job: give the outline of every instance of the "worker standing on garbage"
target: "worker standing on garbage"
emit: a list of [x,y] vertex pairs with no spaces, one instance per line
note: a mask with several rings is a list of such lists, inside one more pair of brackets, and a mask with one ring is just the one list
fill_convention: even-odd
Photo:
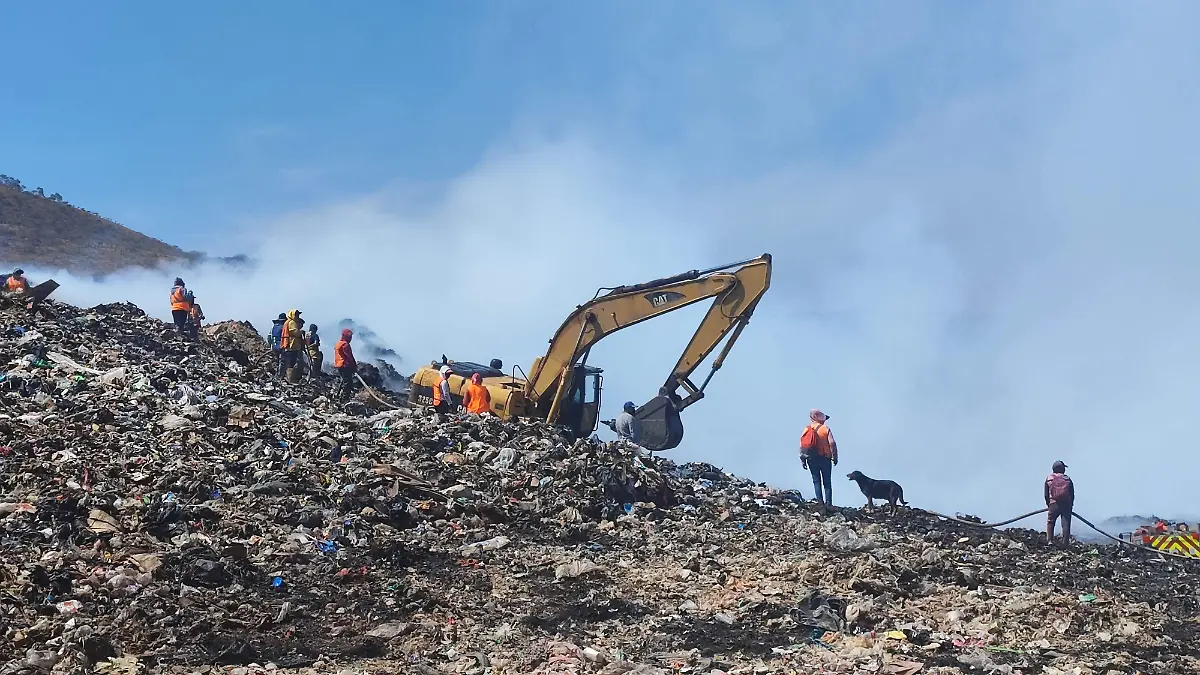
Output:
[[173,320],[178,332],[182,334],[186,334],[186,328],[190,313],[191,307],[194,297],[181,278],[176,278],[170,296],[171,307]]
[[476,414],[482,414],[491,410],[491,398],[490,393],[485,386],[482,385],[482,375],[479,373],[474,373],[471,378],[470,382],[466,388],[463,399],[463,407],[466,412]]
[[1062,542],[1064,547],[1069,546],[1070,538],[1071,519],[1075,494],[1073,482],[1065,473],[1067,466],[1061,461],[1056,461],[1052,467],[1052,473],[1046,480],[1044,484],[1044,496],[1048,511],[1046,533],[1047,537],[1046,544],[1053,545],[1056,521],[1061,520],[1062,524]]
[[272,330],[268,342],[276,362],[276,366],[278,369],[281,359],[281,345],[283,324],[286,322],[286,314],[280,313],[276,319],[272,321]]
[[357,374],[357,364],[351,346],[353,331],[347,328],[342,330],[341,337],[335,346],[334,355],[334,366],[339,376],[339,386],[336,396],[343,401],[348,400],[354,388],[354,381]]
[[201,306],[197,303],[193,297],[191,301],[191,305],[188,311],[188,333],[192,340],[198,340],[198,336],[202,321],[205,319]]
[[831,484],[832,467],[838,464],[838,455],[836,442],[827,424],[829,417],[819,410],[813,408],[810,412],[810,422],[802,434],[800,453],[802,466],[810,472],[813,482],[816,501],[821,504],[823,509],[832,507]]
[[269,344],[274,352],[279,352],[281,348],[281,343],[283,326],[287,319],[285,313],[280,313],[276,319],[272,321],[273,326],[269,340]]
[[640,427],[639,423],[635,417],[636,407],[632,401],[626,401],[623,405],[623,411],[610,423],[606,421],[606,423],[617,435],[619,440],[624,440],[638,445],[640,438]]
[[451,373],[450,367],[445,365],[440,368],[439,375],[439,381],[434,386],[432,392],[433,407],[438,416],[439,420],[443,420],[445,415],[450,412],[452,403],[450,387],[448,379]]
[[283,325],[281,333],[281,356],[279,370],[279,375],[281,379],[286,377],[289,370],[295,369],[299,362],[301,353],[305,345],[305,338],[302,327],[301,312],[297,310],[290,310],[286,315],[286,320]]
[[321,339],[318,333],[318,326],[314,324],[309,327],[309,329],[306,340],[306,348],[309,359],[310,367],[310,375],[315,376],[320,375],[323,362],[323,355],[320,348],[321,344]]

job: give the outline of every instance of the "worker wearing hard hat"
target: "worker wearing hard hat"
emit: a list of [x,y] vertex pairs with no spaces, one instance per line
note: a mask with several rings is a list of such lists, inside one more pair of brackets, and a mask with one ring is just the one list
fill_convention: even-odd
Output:
[[466,387],[463,398],[463,407],[466,412],[476,414],[482,414],[491,410],[491,398],[490,393],[486,387],[482,384],[482,375],[479,373],[473,373],[470,383]]
[[449,366],[443,365],[439,371],[439,380],[433,387],[432,395],[433,407],[441,420],[445,415],[451,411],[452,403],[449,381],[451,370]]

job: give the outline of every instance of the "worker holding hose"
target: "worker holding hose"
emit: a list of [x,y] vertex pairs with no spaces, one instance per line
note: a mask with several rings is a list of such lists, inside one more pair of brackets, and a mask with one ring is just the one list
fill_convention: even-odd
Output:
[[336,343],[334,351],[334,366],[339,376],[339,387],[336,394],[337,398],[342,401],[348,400],[354,389],[354,380],[357,374],[357,365],[351,345],[353,334],[353,330],[347,328],[342,330],[341,339]]
[[1047,526],[1046,530],[1048,546],[1053,544],[1056,521],[1062,520],[1062,542],[1064,547],[1069,546],[1070,538],[1071,519],[1075,494],[1073,482],[1065,473],[1067,467],[1063,461],[1056,461],[1052,467],[1052,473],[1046,480],[1044,486],[1044,496],[1048,509]]

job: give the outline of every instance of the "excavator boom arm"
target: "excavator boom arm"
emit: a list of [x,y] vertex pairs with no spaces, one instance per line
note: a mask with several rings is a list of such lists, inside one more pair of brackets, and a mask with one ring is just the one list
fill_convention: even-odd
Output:
[[[771,263],[769,255],[745,266],[734,272],[738,282],[719,295],[685,349],[664,385],[670,393],[683,386],[690,395],[676,406],[683,409],[703,396],[703,390],[717,370],[721,368],[725,358],[749,320],[759,301],[770,287]],[[700,387],[696,387],[689,378],[699,365],[728,336],[726,343],[720,354],[712,363],[710,372]]]
[[545,355],[535,361],[527,381],[526,394],[530,401],[540,402],[539,408],[545,411],[547,421],[553,423],[568,387],[570,371],[596,342],[619,330],[710,298],[716,299],[673,371],[666,387],[672,391],[684,383],[700,362],[709,355],[732,330],[733,334],[714,366],[715,371],[770,284],[771,256],[766,254],[758,258],[701,271],[697,270],[641,284],[614,288],[578,307],[563,323],[555,334]]

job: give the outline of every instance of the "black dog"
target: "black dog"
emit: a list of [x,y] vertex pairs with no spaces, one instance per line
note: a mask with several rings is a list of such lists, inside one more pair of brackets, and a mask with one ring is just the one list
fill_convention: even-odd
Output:
[[873,499],[887,500],[890,506],[891,514],[895,515],[898,508],[896,503],[907,505],[903,495],[903,488],[896,482],[889,480],[875,480],[868,477],[857,470],[847,475],[850,480],[855,481],[868,500],[867,507],[874,510]]

